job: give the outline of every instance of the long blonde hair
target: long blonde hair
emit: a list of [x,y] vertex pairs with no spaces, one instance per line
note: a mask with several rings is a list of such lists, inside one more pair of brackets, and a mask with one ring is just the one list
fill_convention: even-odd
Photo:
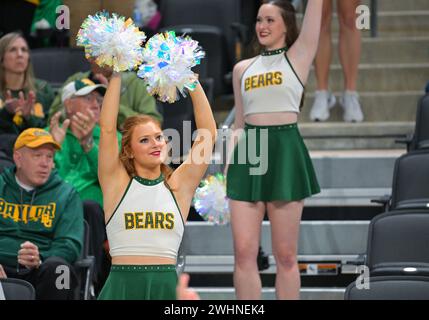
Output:
[[[21,33],[16,32],[12,32],[7,34],[0,38],[0,93],[5,97],[7,88],[6,79],[6,74],[5,69],[3,63],[6,52],[8,48],[16,39],[21,38],[25,41],[28,48],[28,44],[27,42]],[[35,79],[32,65],[31,61],[31,57],[29,57],[28,65],[24,75],[24,80],[23,89],[32,90],[35,92]]]
[[[161,128],[161,123],[156,119],[150,116],[146,115],[138,115],[129,117],[125,120],[123,124],[122,135],[122,146],[121,151],[119,157],[127,172],[131,177],[137,176],[136,170],[134,165],[134,161],[131,157],[131,140],[134,129],[139,125],[140,125],[152,122]],[[173,171],[167,164],[161,163],[161,171],[164,176],[166,182]]]

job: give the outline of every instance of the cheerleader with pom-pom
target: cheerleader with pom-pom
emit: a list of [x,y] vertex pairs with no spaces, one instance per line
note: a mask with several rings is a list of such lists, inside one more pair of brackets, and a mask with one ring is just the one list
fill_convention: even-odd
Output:
[[[174,172],[163,163],[167,152],[167,145],[159,122],[149,116],[135,116],[127,118],[123,127],[122,150],[115,142],[121,83],[121,76],[115,72],[110,80],[104,99],[100,119],[101,134],[99,149],[99,180],[103,192],[106,227],[112,259],[112,270],[98,299],[175,299],[177,280],[175,265],[178,251],[194,193],[208,167],[216,135],[216,126],[210,105],[201,86],[196,79],[191,79],[196,87],[189,91],[192,100],[197,128],[201,130],[192,147],[188,157]],[[170,84],[160,84],[159,91],[163,91],[161,86]]]

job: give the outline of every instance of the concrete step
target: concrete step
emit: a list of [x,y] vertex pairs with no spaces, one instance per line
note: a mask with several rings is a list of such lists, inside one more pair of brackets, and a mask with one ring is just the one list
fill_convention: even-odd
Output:
[[[404,121],[411,122],[415,121],[416,116],[417,104],[422,95],[422,91],[405,91],[401,92],[363,92],[359,93],[359,98],[366,122]],[[342,92],[333,92],[337,99],[337,103],[330,111],[330,117],[327,121],[336,122],[343,122],[343,109],[340,103],[340,97],[342,96]],[[300,122],[311,122],[309,116],[314,100],[314,93],[306,94],[305,102],[299,118]]]
[[[378,21],[377,30],[378,36],[383,37],[414,36],[429,36],[429,9],[425,8],[422,10],[418,9],[414,10],[388,11],[379,11],[377,16]],[[331,28],[334,38],[337,38],[339,33],[338,16],[335,12],[332,17],[332,26]],[[371,31],[369,30],[374,26],[370,26],[370,29],[363,29],[362,34],[363,37],[371,37]],[[301,24],[303,15],[298,13],[298,24]]]
[[[301,221],[298,248],[298,255],[301,260],[310,261],[310,258],[304,259],[300,258],[304,256],[311,256],[311,260],[322,261],[335,261],[344,262],[348,260],[353,260],[360,254],[366,252],[367,237],[368,231],[369,221],[333,221]],[[232,256],[234,255],[233,249],[231,225],[215,225],[209,222],[202,222],[188,221],[185,227],[185,231],[183,241],[183,251],[186,255],[185,272],[205,272],[204,267],[216,264],[220,266],[221,261],[219,256],[229,256],[223,266],[223,272],[231,272],[231,266],[233,262]],[[269,221],[263,221],[261,233],[261,244],[266,254],[272,255],[271,238],[271,229]],[[205,256],[205,259],[191,259],[192,256]]]
[[[348,123],[342,121],[342,108],[338,106],[331,110],[331,117],[328,122],[311,122],[309,119],[309,114],[312,102],[312,98],[307,102],[299,117],[299,128],[309,150],[343,150],[366,149],[390,149],[405,150],[405,145],[396,143],[396,140],[411,136],[414,131],[415,125],[415,108],[416,102],[407,102],[408,107],[408,111],[401,110],[399,104],[393,103],[391,109],[394,111],[390,112],[388,107],[383,104],[373,108],[368,108],[365,102],[377,99],[376,95],[374,98],[363,99],[363,110],[366,116],[365,122],[359,123]],[[219,128],[221,126],[232,111],[229,110],[214,110],[214,116]],[[410,121],[387,121],[403,117]],[[416,99],[415,94],[410,94],[410,101]],[[408,100],[403,97],[398,97],[398,100]],[[395,99],[391,98],[388,100],[392,101]],[[397,116],[393,115],[397,111]],[[373,121],[376,117],[378,121]]]
[[[382,38],[384,37],[368,38],[364,37],[362,40],[362,49],[360,62],[363,64],[398,63],[426,63],[429,59],[429,37],[402,37]],[[333,38],[333,64],[340,64],[338,49],[338,38]]]
[[[319,183],[322,189],[338,188],[337,192],[341,192],[342,188],[358,188],[362,189],[369,188],[390,188],[392,184],[393,171],[395,160],[405,152],[398,150],[349,150],[335,151],[331,150],[329,151],[310,151],[310,155],[318,178]],[[331,192],[330,196],[336,196]]]
[[[391,35],[391,36],[406,35],[410,36],[413,35],[429,35],[429,7],[424,10],[416,10],[412,11],[408,10],[400,11],[379,11],[378,16],[378,31],[380,36]],[[369,31],[364,31],[365,34],[369,33]]]
[[[358,77],[357,88],[359,92],[387,92],[410,91],[422,91],[429,78],[429,62],[424,63],[396,63],[390,64],[386,63],[380,64],[360,64]],[[344,88],[343,74],[341,65],[332,65],[330,71],[329,88],[333,91],[342,91]],[[312,68],[306,87],[307,92],[313,92],[316,88],[316,80],[314,68]]]
[[[400,0],[378,0],[378,12],[389,11],[408,11],[425,10],[429,10],[429,1],[425,0],[406,0],[408,1]],[[369,6],[372,0],[362,0],[361,3]]]
[[[300,300],[343,300],[344,298],[345,288],[301,288],[300,293]],[[193,288],[200,296],[202,300],[236,300],[235,292],[234,288],[223,287],[215,288],[211,288],[197,287]],[[275,290],[274,288],[262,288],[262,300],[276,300]]]
[[306,122],[299,125],[301,133],[309,150],[338,150],[385,149],[395,149],[405,153],[405,145],[396,143],[394,141],[412,134],[414,130],[414,122],[372,122],[352,123],[336,122],[314,123]]

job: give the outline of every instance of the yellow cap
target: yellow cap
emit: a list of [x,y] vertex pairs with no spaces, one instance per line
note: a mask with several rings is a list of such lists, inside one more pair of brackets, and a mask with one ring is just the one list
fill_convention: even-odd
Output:
[[38,128],[31,128],[23,131],[17,138],[14,147],[14,151],[25,146],[31,148],[36,148],[41,146],[45,144],[52,144],[59,151],[61,147],[54,139],[50,133],[42,129]]

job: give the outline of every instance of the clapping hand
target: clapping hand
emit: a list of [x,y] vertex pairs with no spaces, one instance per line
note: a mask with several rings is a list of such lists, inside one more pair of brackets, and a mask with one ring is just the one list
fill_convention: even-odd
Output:
[[79,112],[75,113],[71,118],[71,130],[76,137],[80,141],[85,140],[93,134],[93,130],[96,124],[96,119],[94,114],[89,108],[86,114]]
[[8,112],[12,114],[21,114],[24,118],[28,118],[31,114],[33,106],[35,102],[36,98],[34,91],[29,91],[27,100],[24,95],[22,91],[19,92],[19,98],[14,98],[10,90],[7,90],[6,94],[5,107]]
[[66,119],[63,123],[61,127],[60,125],[60,121],[61,111],[59,111],[51,118],[50,123],[50,132],[56,142],[57,142],[61,145],[64,140],[67,130],[70,124],[70,119]]

